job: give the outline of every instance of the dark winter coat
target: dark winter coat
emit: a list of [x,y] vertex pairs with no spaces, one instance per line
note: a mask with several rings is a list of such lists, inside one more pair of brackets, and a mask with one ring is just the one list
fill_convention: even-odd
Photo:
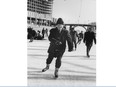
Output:
[[96,42],[95,33],[93,32],[87,31],[89,32],[85,32],[84,37],[84,38],[83,42],[87,45],[92,44],[94,40],[95,44],[96,44]]
[[66,47],[66,40],[68,44],[68,50],[71,51],[73,50],[73,45],[71,37],[69,33],[66,29],[62,29],[60,33],[59,30],[56,28],[54,28],[50,30],[50,34],[48,38],[49,38],[50,44],[48,51],[48,53],[56,53],[57,51],[58,54],[62,54],[62,56],[65,51]]

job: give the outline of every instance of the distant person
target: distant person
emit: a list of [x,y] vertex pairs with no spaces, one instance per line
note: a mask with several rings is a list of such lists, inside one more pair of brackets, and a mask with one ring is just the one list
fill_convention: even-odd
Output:
[[32,39],[31,37],[30,42],[34,42],[32,41],[36,38],[37,34],[36,31],[32,29]]
[[84,35],[84,39],[83,42],[85,43],[86,47],[86,51],[87,57],[90,57],[89,53],[91,48],[93,44],[93,40],[96,45],[96,42],[95,33],[93,32],[91,27],[89,27],[85,33]]
[[50,31],[50,34],[48,38],[49,38],[50,44],[48,51],[49,55],[48,53],[48,58],[46,60],[46,67],[41,71],[44,72],[49,69],[51,63],[54,57],[56,58],[55,67],[55,73],[54,71],[55,78],[58,78],[58,73],[59,69],[61,66],[61,60],[66,48],[66,42],[67,40],[69,52],[73,50],[73,46],[71,37],[69,33],[66,29],[63,28],[64,23],[62,19],[63,18],[59,18],[57,21],[56,26],[56,28],[52,28]]
[[48,29],[46,27],[46,35],[48,38]]
[[45,31],[43,27],[42,32],[42,37],[44,38]]
[[33,42],[33,41],[36,36],[36,31],[32,29],[34,28],[29,27],[28,29],[28,33],[30,41],[28,42]]
[[77,44],[80,44],[83,39],[83,31],[81,31],[78,35],[78,40]]
[[43,39],[42,34],[41,36],[39,29],[37,32],[37,40],[42,40]]
[[27,28],[28,36],[27,36],[29,40],[32,36],[31,32],[32,34],[32,28],[30,27]]
[[70,34],[72,38],[72,41],[74,45],[73,48],[74,46],[76,51],[77,48],[77,43],[76,45],[78,35],[76,31],[75,32],[74,28],[70,28]]

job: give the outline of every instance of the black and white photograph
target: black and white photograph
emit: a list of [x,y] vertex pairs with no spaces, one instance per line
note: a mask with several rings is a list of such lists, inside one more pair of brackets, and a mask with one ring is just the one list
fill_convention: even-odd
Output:
[[96,31],[97,27],[96,22],[96,0],[27,0],[27,85],[30,86],[96,86],[96,35],[97,37]]
[[10,87],[14,86],[21,87],[25,86],[34,87],[34,86],[41,87],[77,87],[84,86],[82,87],[110,86],[116,86],[116,43],[115,39],[116,35],[116,31],[115,27],[116,21],[116,14],[115,10],[116,6],[116,0],[6,0],[1,0],[0,3],[0,46],[0,85],[1,87],[5,86]]

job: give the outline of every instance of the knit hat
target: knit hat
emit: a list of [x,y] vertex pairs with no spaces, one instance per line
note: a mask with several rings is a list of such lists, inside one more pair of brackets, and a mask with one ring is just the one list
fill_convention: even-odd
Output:
[[61,19],[63,18],[58,18],[57,23],[56,21],[56,25],[59,24],[64,24],[63,20]]

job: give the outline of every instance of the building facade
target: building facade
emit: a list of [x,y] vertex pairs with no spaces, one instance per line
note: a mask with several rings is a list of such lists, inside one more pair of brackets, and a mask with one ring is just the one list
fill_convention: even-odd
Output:
[[54,20],[56,19],[52,18],[53,1],[54,0],[28,0],[27,3],[27,20],[28,26],[39,27],[43,27],[41,26],[47,27],[51,27],[52,25],[55,21]]

